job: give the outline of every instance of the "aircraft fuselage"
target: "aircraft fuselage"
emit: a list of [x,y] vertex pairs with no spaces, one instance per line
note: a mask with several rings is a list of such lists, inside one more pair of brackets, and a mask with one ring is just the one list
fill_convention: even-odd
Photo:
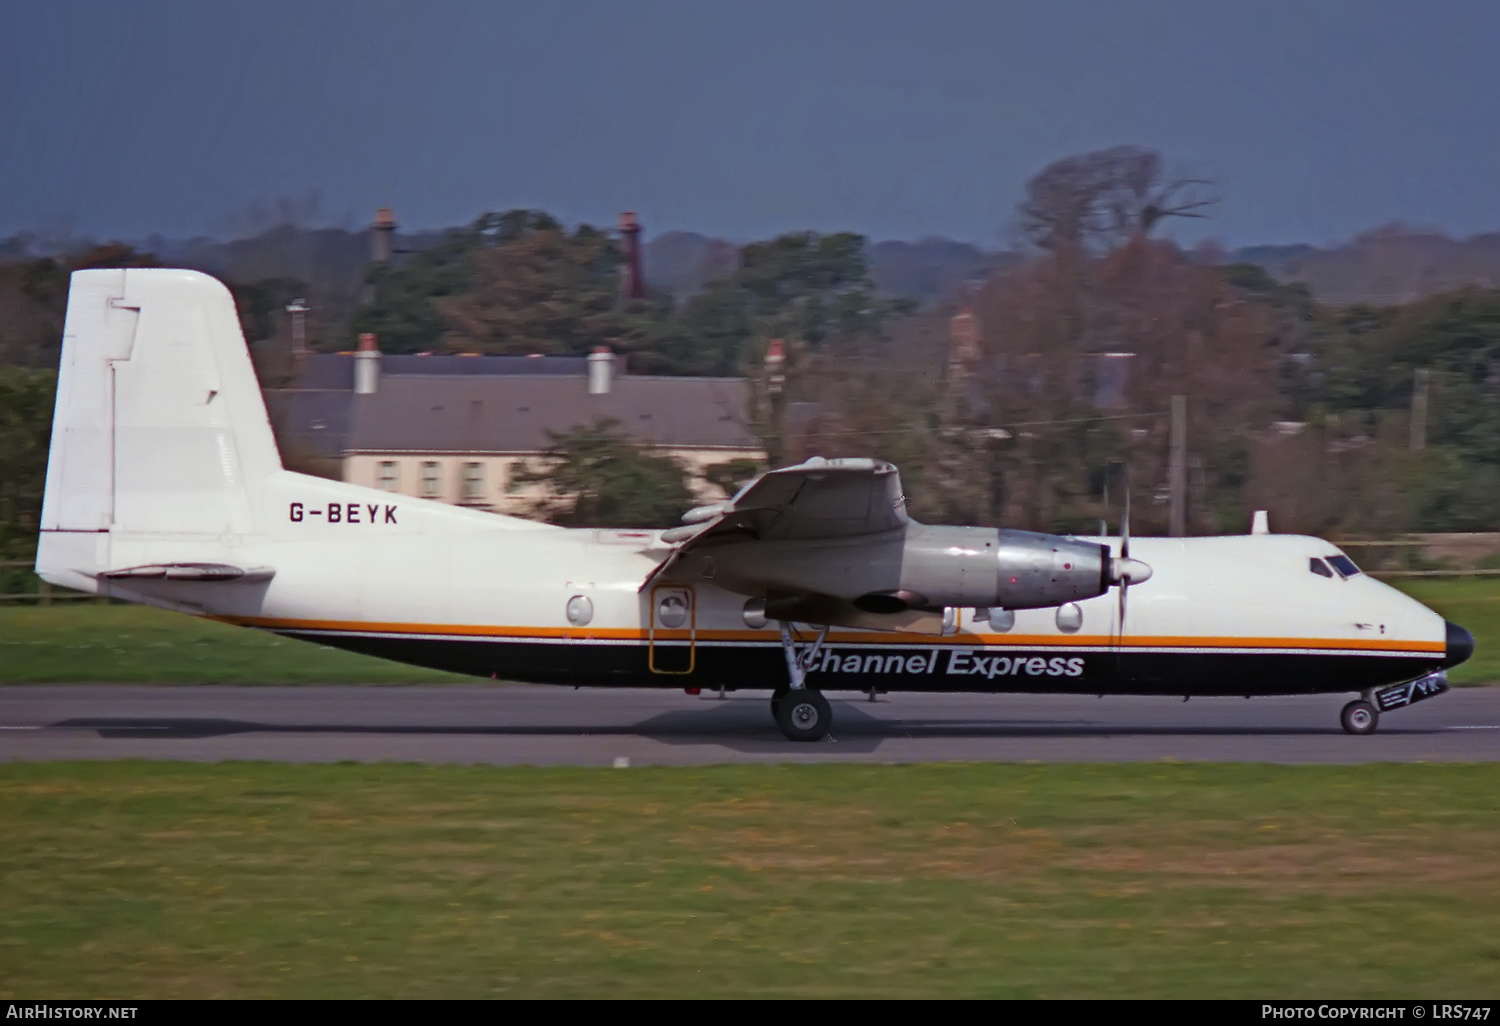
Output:
[[[782,647],[775,623],[753,629],[743,616],[747,599],[706,579],[639,589],[667,551],[653,531],[557,529],[280,471],[267,484],[259,522],[270,525],[266,537],[201,540],[192,554],[202,560],[274,567],[274,576],[259,584],[156,580],[101,582],[100,591],[426,667],[524,682],[589,686],[775,688],[785,683]],[[1414,678],[1460,660],[1441,616],[1369,576],[1323,576],[1308,569],[1311,560],[1338,554],[1333,544],[1288,534],[1133,540],[1133,554],[1155,569],[1152,579],[1131,589],[1124,631],[1115,591],[1076,603],[1082,622],[1064,631],[1054,608],[1019,610],[1009,617],[961,609],[953,634],[933,636],[835,628],[808,667],[808,686],[839,690],[1255,695],[1360,691]],[[188,538],[116,538],[109,563],[133,566],[182,557]],[[810,645],[815,629],[799,626],[799,635]]]

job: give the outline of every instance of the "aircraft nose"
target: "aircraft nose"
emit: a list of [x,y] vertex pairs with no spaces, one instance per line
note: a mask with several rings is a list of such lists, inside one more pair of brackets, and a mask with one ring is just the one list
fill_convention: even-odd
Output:
[[1442,664],[1443,668],[1449,668],[1464,662],[1472,656],[1475,645],[1472,633],[1466,629],[1450,621],[1446,621],[1446,655]]

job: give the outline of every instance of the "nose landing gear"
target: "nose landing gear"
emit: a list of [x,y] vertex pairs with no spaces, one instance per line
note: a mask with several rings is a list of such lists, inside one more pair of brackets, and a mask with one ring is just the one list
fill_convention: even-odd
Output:
[[1369,701],[1357,700],[1349,703],[1342,709],[1340,719],[1345,732],[1352,735],[1368,735],[1374,733],[1378,725],[1379,717],[1377,710]]
[[1447,692],[1450,688],[1445,671],[1437,670],[1416,679],[1386,687],[1376,691],[1368,690],[1363,693],[1361,700],[1351,702],[1342,709],[1341,718],[1343,728],[1348,734],[1365,735],[1374,733],[1377,727],[1380,713],[1395,711]]

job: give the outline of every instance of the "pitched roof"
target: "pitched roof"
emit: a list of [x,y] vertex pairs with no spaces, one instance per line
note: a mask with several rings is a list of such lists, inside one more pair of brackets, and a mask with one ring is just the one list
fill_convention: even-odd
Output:
[[353,396],[346,449],[350,452],[473,452],[518,453],[543,451],[553,443],[550,435],[613,418],[624,433],[641,442],[676,448],[760,448],[760,443],[745,425],[751,391],[744,379],[616,376],[608,393],[589,395],[586,375],[382,375],[376,393]]
[[299,447],[306,454],[322,458],[343,458],[349,429],[352,392],[332,390],[305,391],[283,390],[266,390],[264,394],[269,414],[281,444]]
[[[587,376],[587,357],[547,356],[490,356],[381,354],[381,376],[420,374],[445,375],[566,375]],[[309,353],[304,357],[297,386],[303,389],[329,389],[352,390],[354,383],[354,353]]]

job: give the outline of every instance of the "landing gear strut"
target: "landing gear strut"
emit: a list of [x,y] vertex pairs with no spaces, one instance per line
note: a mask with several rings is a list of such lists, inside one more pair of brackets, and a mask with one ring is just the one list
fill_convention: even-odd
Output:
[[773,717],[787,738],[796,741],[817,741],[826,736],[831,726],[831,708],[820,692],[805,685],[806,674],[816,663],[828,635],[828,627],[822,627],[815,642],[799,652],[796,634],[788,622],[782,621],[780,625],[781,640],[789,677],[789,685],[780,687],[773,692],[771,703]]
[[1378,725],[1379,716],[1377,710],[1369,701],[1357,700],[1347,704],[1341,712],[1341,723],[1345,732],[1352,735],[1366,735],[1374,733]]

